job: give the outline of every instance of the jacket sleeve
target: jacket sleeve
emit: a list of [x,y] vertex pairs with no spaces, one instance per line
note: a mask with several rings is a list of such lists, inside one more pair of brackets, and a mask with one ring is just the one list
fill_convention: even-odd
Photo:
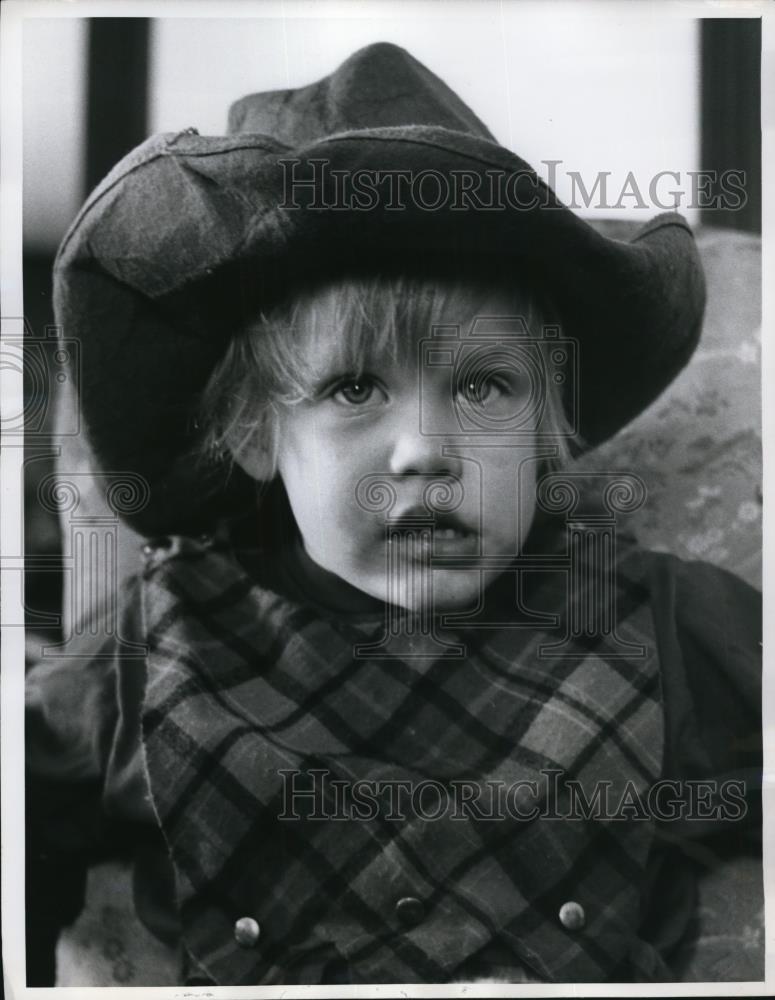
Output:
[[[662,679],[666,719],[665,777],[686,781],[741,782],[744,786],[747,819],[756,823],[761,819],[762,739],[761,692],[762,602],[760,593],[733,574],[709,564],[671,559],[671,573],[660,612],[665,620],[657,630],[661,638]],[[695,833],[706,833],[698,817],[690,824]],[[729,809],[724,813],[731,816],[737,810]]]
[[677,980],[758,979],[763,972],[761,836],[762,832],[761,791],[762,773],[761,666],[762,608],[760,593],[729,572],[703,562],[684,562],[669,555],[655,558],[652,591],[661,666],[666,733],[663,779],[675,783],[682,810],[675,816],[658,817],[655,848],[649,868],[651,884],[644,897],[643,935],[652,940],[668,961]]
[[140,743],[141,714],[146,674],[145,643],[139,584],[134,577],[127,582],[119,604],[123,611],[115,628],[100,614],[81,629],[79,636],[68,642],[62,655],[33,666],[26,677],[26,762],[29,779],[59,784],[64,793],[76,786],[97,785],[106,813],[141,822],[149,817]]
[[53,986],[53,952],[60,928],[74,920],[82,908],[86,868],[108,854],[121,853],[136,824],[153,819],[142,765],[140,727],[145,669],[139,587],[131,580],[121,598],[122,615],[116,629],[102,616],[96,616],[63,649],[63,655],[42,661],[29,669],[26,680],[26,817],[28,986]]

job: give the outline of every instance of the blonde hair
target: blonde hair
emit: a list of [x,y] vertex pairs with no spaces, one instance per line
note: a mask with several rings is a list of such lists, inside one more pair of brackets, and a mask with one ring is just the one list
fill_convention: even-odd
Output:
[[[201,451],[209,458],[234,463],[254,445],[258,434],[268,455],[268,466],[276,471],[279,410],[310,398],[314,377],[305,347],[324,332],[322,316],[330,323],[331,316],[341,333],[337,359],[342,371],[355,374],[366,370],[369,359],[388,357],[397,361],[409,358],[419,336],[429,336],[435,320],[450,297],[462,289],[476,299],[496,290],[503,296],[504,284],[481,278],[456,282],[393,275],[385,277],[351,277],[303,288],[290,302],[260,315],[232,337],[226,352],[213,372],[202,396],[200,424],[206,429]],[[545,461],[544,470],[561,468],[569,462],[575,443],[564,411],[561,391],[552,379],[546,380],[541,422],[541,433],[558,445],[559,457]],[[536,297],[516,286],[506,296],[513,306],[513,316],[522,317],[532,338],[538,337],[548,316]]]

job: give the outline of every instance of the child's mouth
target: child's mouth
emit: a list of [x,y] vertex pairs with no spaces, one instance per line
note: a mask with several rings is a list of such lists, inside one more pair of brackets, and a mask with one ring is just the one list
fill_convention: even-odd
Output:
[[441,556],[454,555],[475,555],[478,550],[478,542],[476,534],[462,527],[450,526],[436,527],[433,536],[433,554]]
[[468,533],[451,527],[437,529],[434,534],[435,541],[448,540],[465,537]]
[[420,530],[406,518],[401,518],[388,526],[387,537],[389,545],[401,547],[407,559],[427,559],[432,555],[442,556],[455,555],[475,555],[478,551],[478,537],[476,532],[469,530],[463,522],[453,516],[439,518],[431,525],[423,525]]

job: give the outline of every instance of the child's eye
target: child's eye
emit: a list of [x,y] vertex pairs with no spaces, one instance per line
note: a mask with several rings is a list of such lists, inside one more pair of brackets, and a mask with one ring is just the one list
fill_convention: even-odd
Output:
[[334,401],[343,405],[356,407],[380,401],[385,398],[384,392],[374,379],[369,376],[360,376],[358,377],[349,377],[338,382],[331,389],[330,396]]
[[458,393],[463,396],[468,403],[477,406],[481,406],[494,402],[511,391],[511,387],[506,378],[494,375],[486,375],[468,379],[458,385]]

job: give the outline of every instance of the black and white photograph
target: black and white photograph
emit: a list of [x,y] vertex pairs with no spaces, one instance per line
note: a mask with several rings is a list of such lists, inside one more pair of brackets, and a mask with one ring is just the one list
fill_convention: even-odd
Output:
[[762,525],[772,318],[772,205],[763,200],[762,155],[772,171],[774,15],[766,3],[485,0],[246,0],[238,3],[8,0],[2,16],[2,755],[3,971],[7,997],[82,996],[231,997],[775,995],[772,851],[775,722]]

